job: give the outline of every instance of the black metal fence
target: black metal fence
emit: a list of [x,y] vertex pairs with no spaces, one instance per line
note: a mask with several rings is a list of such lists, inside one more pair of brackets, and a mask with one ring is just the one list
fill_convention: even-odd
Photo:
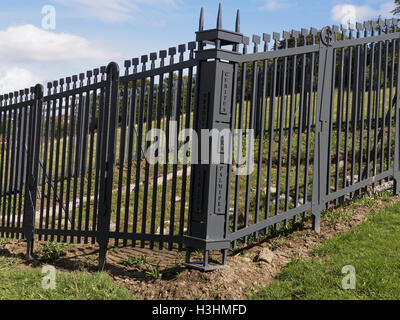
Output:
[[[397,19],[370,21],[363,24],[287,32],[252,37],[252,41],[241,33],[239,11],[234,32],[222,29],[221,8],[215,29],[205,30],[202,11],[196,41],[125,62],[123,76],[115,63],[86,73],[49,83],[45,95],[41,86],[0,96],[0,237],[26,237],[28,257],[32,254],[34,240],[93,243],[100,244],[100,268],[104,267],[108,244],[147,247],[152,249],[187,250],[186,265],[204,270],[211,270],[226,265],[227,249],[268,234],[271,228],[276,229],[308,216],[312,217],[315,231],[320,229],[320,213],[330,205],[349,199],[375,185],[394,180],[394,192],[399,193],[399,67],[399,32]],[[204,129],[229,130],[234,133],[229,140],[219,136],[219,155],[244,160],[240,162],[223,161],[217,164],[202,161],[202,150],[212,144],[199,133]],[[165,150],[157,149],[153,154],[164,161],[149,162],[146,153],[159,138],[152,129],[163,129]],[[222,250],[222,264],[209,264],[210,250]],[[189,152],[194,163],[177,161],[182,146]],[[204,261],[191,262],[192,250],[204,250]],[[183,129],[193,129],[192,133],[180,136]],[[194,141],[194,133],[198,133],[199,151]]]

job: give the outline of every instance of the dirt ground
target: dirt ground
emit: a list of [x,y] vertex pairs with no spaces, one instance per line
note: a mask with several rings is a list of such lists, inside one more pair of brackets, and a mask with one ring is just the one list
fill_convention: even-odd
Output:
[[[294,258],[311,258],[313,253],[313,248],[323,243],[326,239],[347,231],[363,222],[372,211],[371,207],[356,202],[345,209],[353,210],[354,214],[346,218],[345,222],[333,222],[326,219],[321,220],[321,233],[316,233],[311,228],[311,221],[308,221],[297,231],[256,242],[249,246],[231,251],[228,257],[228,268],[206,273],[183,267],[184,252],[161,250],[152,251],[147,249],[117,246],[109,248],[106,270],[115,282],[127,288],[139,299],[160,299],[165,300],[184,299],[209,299],[213,300],[226,299],[244,299],[259,288],[268,285],[285,266]],[[96,271],[98,255],[97,245],[73,245],[66,254],[53,263],[59,270],[72,271],[82,270]],[[0,250],[0,255],[8,257],[22,257],[25,251],[25,241],[13,241]],[[398,196],[391,199],[375,199],[373,207],[380,208],[388,204],[399,200]],[[33,262],[27,262],[19,267],[29,267]]]

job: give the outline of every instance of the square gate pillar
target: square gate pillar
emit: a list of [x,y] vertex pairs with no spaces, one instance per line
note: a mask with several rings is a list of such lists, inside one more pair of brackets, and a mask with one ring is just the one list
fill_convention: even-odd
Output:
[[[227,250],[230,246],[230,241],[227,237],[227,233],[229,221],[229,207],[230,181],[232,169],[232,137],[235,109],[234,86],[237,74],[238,47],[243,41],[243,35],[239,33],[238,23],[235,32],[223,30],[221,26],[221,9],[218,15],[217,29],[203,31],[202,20],[202,14],[200,20],[200,30],[197,34],[197,40],[199,44],[199,51],[195,53],[198,61],[197,91],[194,120],[194,127],[198,140],[197,154],[192,167],[191,185],[189,211],[189,223],[188,234],[184,242],[187,249],[186,260],[186,266],[206,271],[226,267]],[[222,264],[209,263],[209,253],[213,250],[222,250]],[[194,250],[202,250],[204,261],[191,262],[191,255]],[[220,48],[227,45],[233,46],[233,51],[224,50]],[[204,44],[213,45],[212,49],[204,49]]]

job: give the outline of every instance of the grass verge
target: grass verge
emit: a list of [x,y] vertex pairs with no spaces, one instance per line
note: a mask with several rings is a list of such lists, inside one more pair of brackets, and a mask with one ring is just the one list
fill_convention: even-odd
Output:
[[[249,298],[253,299],[278,300],[287,299],[321,299],[325,300],[340,299],[400,299],[400,264],[399,260],[400,252],[400,239],[398,235],[400,231],[400,202],[383,208],[375,208],[371,216],[359,226],[348,232],[327,240],[323,245],[314,249],[312,259],[294,259],[288,265],[269,286],[262,289]],[[342,281],[348,273],[341,273],[344,266],[354,266],[356,274],[355,289],[346,290],[342,288]]]
[[71,272],[56,272],[56,285],[54,290],[47,290],[43,289],[42,284],[43,279],[46,275],[41,272],[41,268],[20,268],[21,261],[18,258],[10,260],[0,256],[0,300],[123,300],[132,299],[132,296],[127,289],[121,287],[114,283],[109,276],[105,273]]

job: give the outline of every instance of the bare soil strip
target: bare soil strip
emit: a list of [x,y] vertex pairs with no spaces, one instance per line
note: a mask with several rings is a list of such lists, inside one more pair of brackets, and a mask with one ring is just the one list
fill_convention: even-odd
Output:
[[[267,286],[288,263],[293,259],[301,258],[308,259],[313,256],[313,249],[331,237],[348,231],[365,221],[375,208],[382,208],[391,203],[399,201],[400,196],[388,198],[378,198],[374,200],[372,206],[359,202],[348,205],[345,210],[350,210],[355,213],[338,221],[332,221],[325,218],[321,223],[321,233],[316,233],[312,230],[310,221],[305,222],[300,230],[258,242],[231,252],[228,258],[229,268],[209,273],[205,273],[184,268],[182,264],[184,260],[184,252],[161,250],[152,251],[148,249],[118,246],[109,248],[106,270],[116,283],[127,287],[138,299],[163,299],[167,300],[176,299],[224,299],[244,299],[250,294],[260,288]],[[74,245],[65,256],[57,260],[54,264],[59,270],[76,271],[83,270],[96,271],[98,255],[97,245]],[[0,251],[0,255],[11,258],[22,257],[25,251],[25,241],[13,241]],[[126,263],[138,257],[139,261],[145,257],[144,263]],[[29,262],[20,267],[29,267],[33,262]],[[155,279],[157,274],[162,274],[161,279]]]

